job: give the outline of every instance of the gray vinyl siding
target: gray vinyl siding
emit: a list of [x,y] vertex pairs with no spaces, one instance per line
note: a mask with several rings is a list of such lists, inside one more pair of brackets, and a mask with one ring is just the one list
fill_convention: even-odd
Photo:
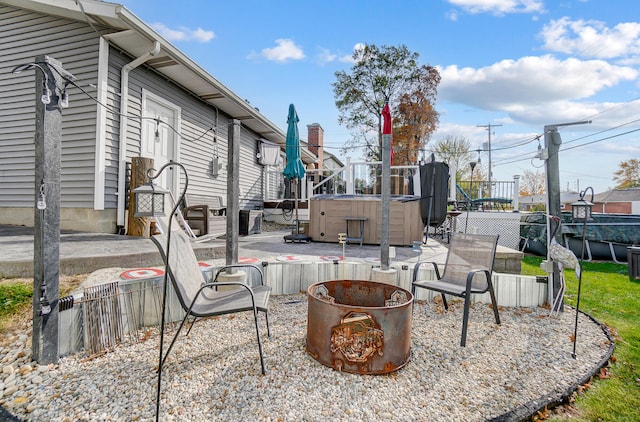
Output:
[[[189,176],[189,193],[222,196],[227,203],[227,161],[229,116],[219,111],[217,117],[217,131],[215,136],[219,161],[221,165],[217,178],[212,175],[212,161],[214,150],[214,133],[206,130],[216,126],[216,109],[195,97],[180,87],[160,77],[144,65],[132,71],[129,76],[129,95],[128,116],[142,116],[142,93],[144,89],[170,102],[181,109],[181,128],[174,128],[180,132],[180,161],[187,169]],[[241,132],[239,183],[241,192],[240,207],[244,209],[251,209],[262,206],[262,167],[257,163],[256,154],[258,136],[243,126]],[[142,127],[140,119],[131,117],[126,120],[128,141],[127,160],[140,154]],[[133,59],[113,50],[110,54],[111,62],[122,66]]]
[[107,83],[108,87],[107,97],[105,106],[107,106],[105,143],[105,158],[106,162],[105,173],[105,208],[117,208],[117,201],[119,161],[120,114],[121,108],[120,94],[121,90],[120,77],[121,79],[121,68],[131,60],[112,47],[109,51]]
[[[65,69],[77,77],[77,83],[95,97],[95,89],[89,85],[97,83],[98,37],[88,24],[43,15],[0,5],[0,90],[4,99],[0,104],[0,207],[29,207],[33,205],[34,193],[35,78],[35,69],[16,74],[10,73],[15,66],[31,62],[39,55],[44,54],[60,61]],[[74,87],[68,87],[70,106],[63,110],[62,127],[61,172],[61,207],[93,208],[96,112],[96,103]]]
[[262,208],[264,199],[263,196],[263,178],[262,165],[258,164],[257,155],[259,137],[243,126],[241,131],[240,160],[240,179],[241,201],[240,207],[246,209],[251,209]]

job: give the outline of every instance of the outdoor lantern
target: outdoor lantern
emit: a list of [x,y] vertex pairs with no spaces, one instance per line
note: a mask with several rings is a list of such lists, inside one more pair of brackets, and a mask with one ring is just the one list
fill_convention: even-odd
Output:
[[[181,163],[170,161],[159,169],[153,177],[150,173],[156,169],[149,169],[146,174],[150,181],[132,190],[135,198],[134,217],[152,217],[165,215],[165,195],[170,194],[170,191],[161,187],[154,185],[152,181],[159,178],[166,168],[179,167],[184,173],[184,185],[178,198],[173,204],[169,215],[175,216],[180,205],[183,201],[189,185],[189,177],[186,169]],[[159,421],[160,407],[160,399],[162,379],[162,369],[165,356],[163,352],[164,342],[165,322],[166,318],[169,265],[170,260],[172,225],[175,218],[169,218],[168,225],[166,232],[166,240],[165,251],[166,251],[162,299],[161,305],[162,313],[160,327],[160,335],[157,390],[156,399],[156,422]]]
[[[586,201],[584,198],[586,190],[581,193],[579,200],[571,204],[572,210],[572,220],[577,222],[581,222],[590,221],[591,219],[592,208],[594,204],[590,201]],[[592,198],[593,200],[593,193]]]
[[165,215],[165,195],[169,193],[169,191],[152,183],[147,183],[135,188],[133,191],[135,199],[134,217],[148,217],[161,216]]
[[[576,273],[578,278],[578,286],[575,321],[574,327],[573,348],[572,356],[575,360],[576,354],[577,333],[578,325],[578,317],[580,305],[581,291],[582,277],[584,272],[583,269],[583,265],[587,241],[586,238],[586,232],[587,222],[592,220],[591,216],[593,204],[594,194],[593,188],[589,186],[584,191],[580,192],[580,197],[578,201],[571,204],[572,208],[572,217],[574,222],[582,222],[582,244],[579,269]],[[591,193],[591,201],[586,201],[584,198],[588,189]]]

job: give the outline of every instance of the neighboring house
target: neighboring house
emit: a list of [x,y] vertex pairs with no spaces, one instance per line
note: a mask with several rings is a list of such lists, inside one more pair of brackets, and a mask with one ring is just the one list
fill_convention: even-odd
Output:
[[[538,194],[540,195],[520,196],[519,199],[519,209],[522,211],[543,211],[546,209],[547,199],[547,194]],[[560,194],[561,210],[566,210],[570,212],[571,208],[570,204],[579,199],[579,194],[575,192],[561,192]]]
[[[0,90],[3,99],[0,109],[0,223],[33,226],[34,196],[35,70],[12,74],[14,67],[34,61],[37,55],[47,55],[60,61],[65,69],[77,78],[76,83],[95,99],[70,86],[70,106],[63,110],[61,157],[61,228],[107,233],[124,232],[126,225],[127,171],[133,156],[153,157],[156,169],[171,159],[186,166],[189,176],[189,193],[226,196],[229,171],[235,171],[240,183],[240,209],[262,207],[267,167],[260,164],[257,152],[262,141],[284,147],[285,133],[245,100],[240,98],[122,5],[94,0],[0,0]],[[227,169],[228,129],[234,120],[241,122],[240,169]],[[185,180],[177,170],[167,173],[166,186],[176,194]],[[312,161],[307,153],[303,160]]]
[[325,184],[326,188],[322,191],[326,193],[346,193],[346,183],[344,176],[345,164],[335,155],[325,150],[324,152],[323,169],[323,177],[331,179]]
[[[323,128],[317,123],[308,124],[307,141],[300,139],[302,160],[306,165],[306,182],[299,185],[299,195],[301,199],[307,199],[315,194],[322,193],[344,193],[344,180],[342,176],[344,165],[338,157],[324,149]],[[284,164],[280,159],[277,165],[268,168],[266,180],[265,200],[274,201],[293,198],[293,190],[290,181],[286,181],[283,176]],[[331,177],[334,173],[340,173],[339,175]],[[261,151],[260,156],[266,155]],[[330,179],[323,183],[321,182],[326,179]],[[314,185],[318,187],[313,190]]]
[[[631,214],[640,215],[640,188],[636,187],[637,188],[615,189],[596,194],[593,200],[594,205],[592,212],[615,214]],[[586,194],[585,200],[590,200],[590,195]]]
[[308,132],[307,145],[309,152],[317,157],[314,165],[310,166],[308,180],[313,183],[313,186],[318,186],[309,196],[320,193],[344,193],[344,179],[339,175],[335,175],[335,173],[341,173],[345,165],[333,154],[325,150],[324,145],[324,131],[320,124],[316,123],[307,125]]
[[[626,189],[615,189],[596,194],[594,195],[592,212],[597,213],[620,214],[631,214],[640,215],[640,188],[630,188]],[[520,210],[529,211],[533,209],[538,210],[543,210],[546,205],[546,195],[534,195],[534,196],[519,197],[520,205]],[[571,211],[571,204],[580,199],[580,194],[575,192],[563,192],[561,195],[561,209],[565,211]],[[591,192],[587,192],[584,199],[591,202]]]

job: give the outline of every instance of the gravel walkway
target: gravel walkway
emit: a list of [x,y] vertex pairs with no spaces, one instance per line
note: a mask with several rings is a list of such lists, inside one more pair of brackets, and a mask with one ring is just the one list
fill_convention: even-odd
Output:
[[[249,314],[219,317],[199,322],[188,337],[180,337],[163,373],[161,421],[194,421],[213,420],[236,421],[376,421],[380,420],[479,421],[492,419],[521,420],[546,404],[563,399],[610,358],[613,346],[599,325],[586,316],[580,314],[576,360],[571,357],[574,313],[570,308],[557,318],[548,318],[548,310],[537,308],[501,309],[502,326],[495,325],[490,307],[478,305],[471,311],[466,349],[459,347],[462,309],[461,302],[454,302],[447,313],[439,303],[420,303],[415,306],[412,333],[412,357],[404,368],[388,375],[364,376],[337,372],[318,363],[305,352],[307,303],[305,294],[272,297],[270,308],[271,337],[267,338],[263,323],[267,375],[261,375],[253,325]],[[89,360],[79,355],[62,358],[57,366],[41,367],[30,361],[30,337],[29,333],[14,336],[12,346],[0,349],[0,404],[21,420],[46,421],[144,421],[154,419],[157,376],[155,372],[158,356],[158,336],[152,332],[147,341],[122,347],[101,357]]]

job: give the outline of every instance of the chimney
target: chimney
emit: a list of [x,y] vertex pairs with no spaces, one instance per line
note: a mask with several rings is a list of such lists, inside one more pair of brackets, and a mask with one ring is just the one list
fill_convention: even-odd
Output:
[[322,170],[323,164],[323,136],[324,132],[321,126],[317,123],[313,123],[308,125],[307,124],[308,132],[308,136],[307,138],[309,151],[318,157],[318,162],[317,167]]

